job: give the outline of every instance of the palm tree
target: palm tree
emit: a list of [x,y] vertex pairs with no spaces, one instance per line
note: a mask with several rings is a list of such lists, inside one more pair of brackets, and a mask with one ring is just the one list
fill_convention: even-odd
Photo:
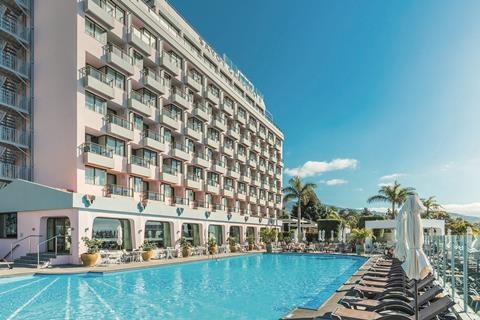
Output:
[[435,198],[435,196],[430,196],[429,198],[425,199],[421,199],[422,202],[426,209],[426,211],[424,217],[425,218],[430,218],[430,213],[432,213],[435,211],[436,211],[443,207],[439,204],[437,202]]
[[392,206],[392,215],[395,216],[395,205],[401,206],[406,200],[408,196],[414,194],[415,189],[410,187],[402,188],[400,184],[396,180],[393,185],[382,186],[379,190],[377,195],[370,197],[367,201],[368,203],[377,202],[390,202]]
[[289,186],[288,186],[283,189],[284,195],[284,201],[287,202],[293,200],[297,200],[297,234],[299,240],[300,236],[301,214],[301,204],[307,203],[309,199],[315,195],[314,191],[313,189],[317,186],[313,183],[306,183],[304,184],[299,176],[296,176],[291,178],[288,182]]

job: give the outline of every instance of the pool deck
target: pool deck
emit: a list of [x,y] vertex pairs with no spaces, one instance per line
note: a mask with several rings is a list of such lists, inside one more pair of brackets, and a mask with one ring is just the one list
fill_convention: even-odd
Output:
[[12,269],[5,268],[0,268],[0,278],[37,274],[67,274],[84,273],[88,272],[93,273],[99,273],[118,272],[139,269],[156,267],[160,266],[177,264],[193,262],[207,260],[218,259],[262,253],[266,251],[250,251],[246,253],[231,253],[211,255],[192,256],[185,258],[162,259],[156,260],[151,260],[147,262],[134,262],[115,264],[98,265],[94,267],[85,267],[77,265],[64,265],[38,269],[25,267],[15,267]]

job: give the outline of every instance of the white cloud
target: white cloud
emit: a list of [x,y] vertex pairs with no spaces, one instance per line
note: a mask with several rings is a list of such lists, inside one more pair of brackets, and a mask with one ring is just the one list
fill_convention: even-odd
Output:
[[362,188],[356,188],[355,191],[362,192],[365,190]]
[[325,180],[325,184],[329,186],[333,186],[340,185],[348,183],[348,181],[343,179],[331,179],[326,181]]
[[389,181],[393,181],[401,177],[406,175],[403,173],[394,173],[392,174],[383,176],[379,178],[379,181],[384,181],[382,182]]
[[382,183],[377,184],[377,186],[381,188],[381,187],[388,186],[393,186],[394,182],[392,181],[393,182],[385,183],[384,182]]
[[300,167],[292,168],[286,168],[284,173],[290,176],[298,176],[302,178],[318,175],[327,172],[337,170],[350,169],[348,168],[355,169],[358,163],[357,159],[335,159],[329,162],[321,161],[308,161]]
[[459,204],[445,204],[441,206],[448,212],[450,212],[468,215],[479,215],[480,217],[480,202],[473,202],[475,203]]

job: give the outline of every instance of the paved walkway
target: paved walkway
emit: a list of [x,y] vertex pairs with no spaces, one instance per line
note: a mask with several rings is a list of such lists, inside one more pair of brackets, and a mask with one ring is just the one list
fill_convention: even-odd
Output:
[[246,253],[233,253],[210,255],[191,256],[184,258],[163,259],[157,260],[151,260],[147,262],[134,262],[115,264],[98,265],[94,267],[86,267],[75,265],[69,265],[53,266],[41,269],[20,267],[14,267],[13,269],[3,268],[0,269],[0,278],[24,275],[39,274],[70,274],[74,273],[97,272],[101,273],[110,272],[115,272],[135,269],[156,267],[158,266],[192,262],[213,259],[220,259],[229,257],[260,253],[265,251],[250,251]]

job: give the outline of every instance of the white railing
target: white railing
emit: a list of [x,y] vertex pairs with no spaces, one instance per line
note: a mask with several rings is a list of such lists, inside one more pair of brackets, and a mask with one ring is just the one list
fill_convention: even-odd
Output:
[[14,251],[14,247],[18,244],[19,244],[25,240],[29,239],[28,240],[29,244],[29,252],[31,252],[31,240],[33,237],[37,237],[39,238],[43,236],[41,235],[30,235],[28,236],[23,238],[16,241],[12,243],[11,244],[11,249],[9,254],[12,262],[14,259],[14,254],[13,256]]
[[57,256],[58,241],[58,237],[60,237],[60,235],[56,235],[52,237],[39,243],[37,246],[37,268],[40,268],[40,246],[43,244],[45,244],[54,239],[55,239],[55,256]]

